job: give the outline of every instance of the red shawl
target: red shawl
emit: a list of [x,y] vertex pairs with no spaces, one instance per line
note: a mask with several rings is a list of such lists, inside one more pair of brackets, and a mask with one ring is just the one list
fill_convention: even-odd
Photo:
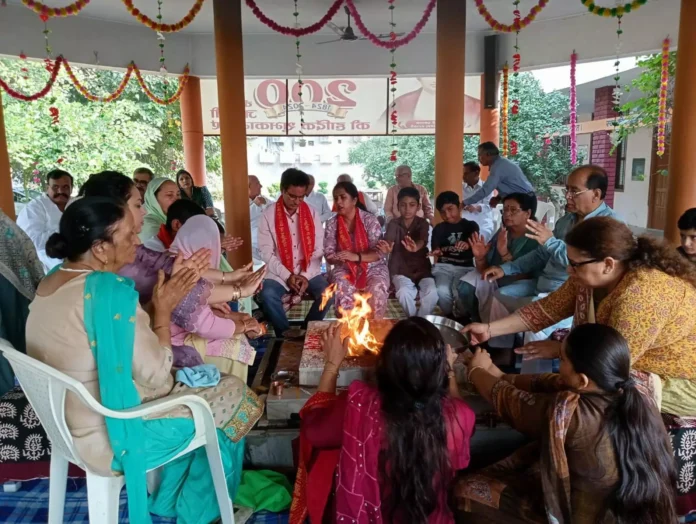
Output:
[[[353,244],[346,222],[343,216],[337,214],[337,244],[340,251],[350,251],[356,253],[365,253],[369,248],[369,242],[366,229],[361,218],[360,210],[356,208],[354,233],[355,243]],[[356,262],[346,262],[350,274],[349,281],[359,290],[365,289],[367,283],[367,263],[363,262],[359,264]]]
[[[366,207],[365,198],[363,192],[359,192],[358,200],[362,205]],[[332,212],[337,212],[336,202],[334,202],[333,205]]]
[[158,239],[164,244],[165,249],[169,249],[174,240],[174,236],[169,232],[164,224],[161,225],[157,235]]
[[[292,241],[287,217],[283,201],[281,196],[276,203],[275,214],[275,224],[279,258],[285,267],[292,273],[294,273]],[[301,267],[302,271],[306,271],[310,263],[315,247],[315,226],[311,210],[308,204],[301,202],[297,212],[299,215],[299,234],[303,258]]]

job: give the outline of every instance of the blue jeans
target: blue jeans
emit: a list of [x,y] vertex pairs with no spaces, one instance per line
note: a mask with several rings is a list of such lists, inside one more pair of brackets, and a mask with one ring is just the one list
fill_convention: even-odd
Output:
[[[282,337],[282,334],[290,328],[290,325],[282,303],[282,297],[289,292],[283,285],[276,281],[271,279],[265,279],[263,282],[263,287],[260,293],[261,303],[261,308],[266,316],[272,324],[277,337]],[[319,309],[322,294],[329,284],[323,276],[319,275],[309,280],[307,291],[315,300],[304,322],[304,326],[310,321],[319,320],[323,319],[334,301],[333,296],[323,310]]]

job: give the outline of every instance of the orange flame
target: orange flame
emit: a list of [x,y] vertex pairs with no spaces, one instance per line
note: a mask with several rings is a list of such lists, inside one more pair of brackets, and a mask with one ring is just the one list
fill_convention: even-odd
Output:
[[366,352],[374,353],[378,353],[382,344],[378,341],[370,330],[369,316],[373,311],[367,300],[372,296],[368,293],[365,294],[355,293],[354,296],[355,303],[353,309],[346,311],[339,307],[337,309],[341,316],[338,320],[339,324],[343,325],[342,332],[348,334],[349,341],[348,346],[348,356],[356,356]]
[[334,283],[328,286],[322,294],[322,298],[319,310],[323,311],[327,305],[329,301],[334,295],[338,286]]

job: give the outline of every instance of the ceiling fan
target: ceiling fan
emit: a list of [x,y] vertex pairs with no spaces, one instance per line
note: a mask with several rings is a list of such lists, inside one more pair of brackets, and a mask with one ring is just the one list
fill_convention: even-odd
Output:
[[[324,44],[345,41],[367,40],[367,37],[357,36],[351,25],[351,16],[350,11],[346,5],[344,9],[347,16],[347,25],[343,27],[338,26],[332,22],[327,23],[328,27],[332,29],[339,37],[339,38],[332,40],[321,42],[317,42],[317,44]],[[383,39],[389,39],[390,35],[388,33],[378,35],[378,38]],[[405,33],[397,33],[397,36],[401,36]]]

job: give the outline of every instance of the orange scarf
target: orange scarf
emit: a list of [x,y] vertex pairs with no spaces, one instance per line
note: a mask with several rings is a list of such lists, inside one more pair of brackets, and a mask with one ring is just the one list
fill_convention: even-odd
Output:
[[[281,195],[276,203],[275,214],[275,226],[280,260],[287,269],[294,274],[292,242],[287,216]],[[297,212],[299,215],[299,233],[303,259],[301,263],[302,271],[306,271],[310,263],[315,246],[315,227],[311,210],[308,204],[301,202]]]
[[174,236],[169,232],[164,224],[162,224],[158,232],[157,236],[159,240],[164,244],[165,249],[169,249],[174,240]]
[[[369,242],[366,230],[361,218],[360,210],[356,208],[354,233],[355,245],[351,240],[351,236],[343,216],[337,215],[337,243],[340,251],[350,251],[356,253],[365,253],[369,248]],[[359,264],[356,262],[345,262],[350,272],[349,281],[359,290],[365,289],[367,278],[367,263],[363,262]]]
[[[361,204],[366,207],[365,201],[365,197],[363,193],[364,192],[359,192],[359,194],[358,199]],[[336,203],[334,202],[332,210],[333,213],[337,212],[337,210]]]

